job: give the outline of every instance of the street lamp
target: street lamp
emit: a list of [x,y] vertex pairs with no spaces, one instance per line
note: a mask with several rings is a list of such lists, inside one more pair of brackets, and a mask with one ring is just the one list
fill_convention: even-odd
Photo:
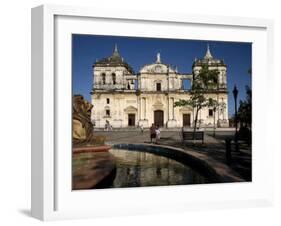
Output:
[[234,86],[233,93],[235,104],[235,150],[238,151],[238,140],[237,125],[237,102],[238,90],[235,84]]

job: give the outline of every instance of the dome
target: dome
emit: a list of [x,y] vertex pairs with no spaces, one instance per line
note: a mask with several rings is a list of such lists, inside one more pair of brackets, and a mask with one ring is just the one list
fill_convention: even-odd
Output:
[[113,67],[122,66],[126,68],[130,73],[134,73],[132,67],[126,62],[124,60],[120,55],[118,51],[117,45],[115,45],[114,51],[112,55],[110,57],[104,58],[95,62],[93,66],[96,67],[96,66],[101,67]]
[[193,62],[193,67],[197,66],[208,65],[221,66],[225,66],[224,62],[222,61],[224,60],[216,59],[212,56],[210,49],[208,44],[207,46],[207,50],[205,56],[201,59],[195,59],[194,64]]

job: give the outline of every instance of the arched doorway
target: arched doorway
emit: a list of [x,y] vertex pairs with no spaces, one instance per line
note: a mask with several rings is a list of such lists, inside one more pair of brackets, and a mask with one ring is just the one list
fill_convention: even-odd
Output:
[[128,114],[128,126],[135,126],[135,114]]
[[184,113],[183,116],[183,127],[190,127],[191,123],[190,124],[190,119],[191,117],[189,113],[188,114]]
[[154,111],[154,124],[156,125],[160,125],[158,126],[163,127],[164,123],[164,112],[161,110],[158,110]]

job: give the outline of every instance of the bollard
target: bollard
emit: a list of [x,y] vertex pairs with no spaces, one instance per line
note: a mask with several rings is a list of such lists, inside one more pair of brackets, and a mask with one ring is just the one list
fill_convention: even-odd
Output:
[[227,164],[230,164],[232,160],[231,151],[231,139],[225,139],[226,149],[226,160]]

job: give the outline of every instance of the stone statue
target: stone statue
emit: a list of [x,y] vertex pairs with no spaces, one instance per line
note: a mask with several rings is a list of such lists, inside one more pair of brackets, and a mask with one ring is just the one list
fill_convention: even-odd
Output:
[[160,53],[157,53],[157,59],[156,63],[161,63],[161,60]]
[[82,95],[74,95],[73,98],[72,121],[73,119],[73,145],[93,144],[94,139],[93,134],[93,125],[90,119],[91,117],[91,110],[94,106],[87,101],[86,101]]

